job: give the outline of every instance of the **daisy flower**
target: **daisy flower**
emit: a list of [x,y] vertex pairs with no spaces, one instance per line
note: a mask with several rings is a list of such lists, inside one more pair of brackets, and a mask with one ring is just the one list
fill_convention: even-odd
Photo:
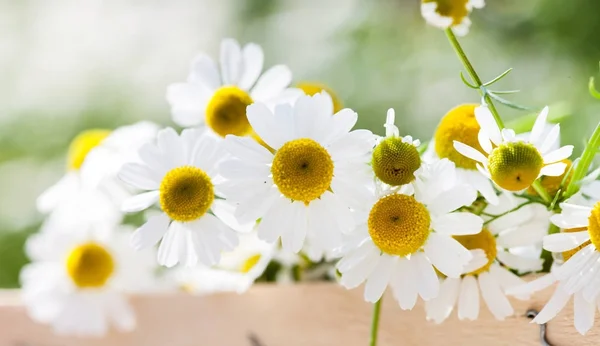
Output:
[[114,233],[125,231],[121,229],[117,230],[109,237],[105,237],[103,233],[98,234],[92,229],[63,229],[59,231],[39,233],[30,237],[26,244],[26,250],[32,262],[24,267],[21,273],[22,298],[29,315],[34,321],[51,325],[56,333],[83,336],[104,336],[112,326],[120,331],[132,331],[136,324],[135,314],[125,295],[126,292],[139,292],[153,289],[154,285],[153,273],[155,269],[152,250],[136,254],[129,246],[126,235]]
[[434,299],[439,293],[439,281],[434,267],[448,277],[457,278],[461,275],[472,258],[472,254],[452,236],[474,234],[481,232],[483,221],[480,217],[470,213],[455,211],[461,207],[470,205],[476,198],[476,192],[458,181],[453,163],[447,160],[441,160],[430,165],[424,164],[417,170],[415,183],[403,186],[396,192],[378,195],[368,214],[361,221],[341,250],[344,255],[338,263],[337,268],[341,274],[340,283],[347,288],[354,288],[366,281],[364,298],[371,303],[379,300],[387,286],[390,286],[402,309],[413,309],[418,295],[425,300]]
[[255,102],[266,103],[272,105],[292,101],[303,93],[299,90],[287,88],[292,81],[292,73],[286,66],[282,65],[273,66],[261,75],[264,60],[263,51],[259,45],[250,43],[241,48],[237,41],[233,39],[225,39],[221,42],[220,53],[220,72],[214,60],[202,52],[193,60],[187,82],[171,84],[167,90],[167,99],[171,107],[173,119],[178,125],[185,127],[197,126],[205,124],[215,133],[222,137],[231,134],[241,136],[254,135],[253,130],[246,116],[246,107]]
[[118,207],[124,198],[131,195],[116,177],[118,170],[127,161],[135,160],[137,152],[141,145],[154,139],[158,130],[158,126],[149,122],[140,122],[135,124],[121,127],[113,131],[97,129],[82,131],[71,143],[68,151],[67,162],[67,173],[54,185],[41,194],[37,201],[38,210],[43,213],[50,213],[64,204],[69,204],[76,208],[65,207],[72,216],[77,215],[81,216],[87,212],[97,214],[96,219],[101,219],[110,215],[104,214],[98,215],[98,211],[103,210],[111,213],[118,214]]
[[558,282],[553,295],[533,321],[542,324],[547,322],[556,316],[574,295],[574,323],[577,331],[583,335],[590,330],[594,323],[595,310],[600,308],[600,250],[600,200],[591,206],[579,196],[576,196],[561,204],[562,212],[551,218],[552,223],[564,230],[564,232],[549,235],[544,238],[543,243],[544,249],[562,255],[565,260],[564,264],[553,267],[551,273],[544,276],[527,284],[510,290],[510,294],[532,293],[541,290]]
[[171,268],[178,263],[190,266],[194,265],[199,261],[207,265],[213,265],[219,262],[222,251],[232,250],[238,243],[237,234],[218,217],[213,214],[218,207],[215,203],[218,189],[218,178],[216,168],[223,156],[216,139],[199,130],[191,129],[184,130],[179,136],[171,127],[158,132],[156,144],[147,144],[140,149],[139,154],[142,163],[126,163],[119,173],[119,177],[125,182],[139,189],[148,191],[132,197],[123,203],[122,209],[127,212],[136,212],[144,210],[158,203],[162,212],[149,218],[147,222],[135,231],[130,242],[137,250],[154,245],[162,239],[158,251],[158,263]]
[[339,246],[342,232],[348,231],[354,226],[350,207],[360,207],[369,195],[370,172],[368,159],[374,144],[373,134],[366,130],[350,131],[357,121],[357,114],[348,108],[334,114],[332,101],[327,93],[320,93],[313,96],[301,96],[294,105],[278,105],[273,113],[265,105],[257,103],[248,107],[248,120],[259,136],[272,148],[273,153],[251,139],[235,136],[228,136],[223,143],[232,156],[221,164],[220,174],[226,179],[221,188],[226,197],[238,204],[235,214],[241,223],[261,219],[257,229],[260,239],[272,243],[281,238],[283,250],[297,252],[301,250],[307,237],[316,246],[326,250]]
[[421,0],[421,14],[428,24],[443,29],[452,28],[456,35],[463,36],[468,33],[471,22],[471,20],[467,17],[474,8],[480,9],[485,6],[485,0]]
[[415,172],[421,165],[421,159],[417,148],[420,144],[420,140],[415,140],[410,136],[400,137],[399,130],[395,125],[395,113],[392,108],[387,111],[386,123],[383,125],[386,129],[386,133],[385,137],[379,139],[379,142],[375,148],[372,155],[372,165],[375,176],[382,182],[391,186],[398,186],[410,183],[415,180]]
[[[534,214],[526,206],[513,212],[504,215],[486,224],[480,233],[453,237],[473,254],[473,259],[465,268],[460,278],[444,278],[440,286],[440,293],[438,297],[426,302],[427,319],[440,323],[449,317],[453,309],[457,306],[459,320],[474,320],[478,318],[480,307],[480,294],[490,311],[499,321],[515,313],[506,295],[506,290],[526,283],[508,269],[516,269],[519,273],[541,270],[543,262],[539,257],[535,258],[527,257],[516,254],[510,252],[511,248],[516,247],[530,246],[541,242],[548,229],[531,227],[529,221]],[[488,214],[501,215],[518,206],[517,199],[508,194],[503,194],[499,205],[484,209],[484,213]],[[520,299],[529,299],[524,294]]]
[[451,161],[456,165],[457,175],[461,181],[472,186],[491,204],[498,204],[498,198],[496,193],[490,180],[477,171],[476,162],[470,158],[463,155],[454,148],[453,143],[456,141],[466,144],[482,153],[484,152],[479,144],[478,135],[481,129],[475,117],[475,110],[478,105],[474,104],[463,104],[452,109],[442,118],[428,147],[428,149],[423,156],[424,160],[430,162],[445,158]]
[[560,125],[555,125],[548,136],[542,137],[548,113],[548,107],[544,108],[538,116],[535,122],[531,133],[527,139],[517,139],[514,130],[506,129],[500,130],[487,106],[483,105],[475,108],[475,116],[481,128],[478,137],[479,145],[483,152],[471,145],[458,141],[454,141],[454,148],[463,155],[478,162],[477,167],[483,174],[491,179],[501,188],[510,191],[521,191],[531,186],[533,182],[541,176],[559,176],[563,174],[567,165],[560,161],[569,157],[573,149],[572,145],[563,146],[555,150],[551,149],[559,139]]
[[311,82],[305,81],[297,83],[296,87],[298,88],[307,95],[312,96],[319,93],[324,91],[328,93],[332,100],[333,104],[333,108],[334,114],[343,109],[343,104],[341,99],[334,93],[332,89],[325,85],[317,82]]

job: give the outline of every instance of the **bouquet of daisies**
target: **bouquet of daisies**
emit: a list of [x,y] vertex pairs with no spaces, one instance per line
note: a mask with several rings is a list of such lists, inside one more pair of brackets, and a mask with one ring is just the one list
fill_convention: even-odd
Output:
[[[329,88],[315,83],[292,83],[292,72],[283,64],[264,69],[262,47],[252,43],[242,46],[233,39],[222,40],[218,61],[203,53],[193,59],[187,81],[170,85],[166,94],[173,120],[182,130],[142,122],[113,130],[91,129],[76,137],[69,148],[67,174],[38,198],[38,210],[48,215],[40,231],[28,240],[26,250],[32,262],[22,270],[23,299],[33,320],[52,325],[57,333],[103,336],[111,327],[125,331],[135,328],[136,318],[125,294],[132,292],[183,290],[198,294],[224,291],[245,292],[257,281],[281,282],[332,280],[351,290],[364,285],[364,299],[374,304],[371,345],[376,345],[381,298],[388,288],[402,310],[410,310],[422,298],[428,319],[440,324],[456,310],[459,320],[475,320],[480,312],[480,297],[496,319],[502,320],[515,313],[507,296],[524,299],[553,284],[554,295],[533,321],[543,324],[554,317],[574,295],[575,327],[582,335],[592,327],[596,309],[600,307],[600,171],[592,163],[600,148],[600,123],[579,158],[572,158],[573,146],[560,144],[560,128],[547,106],[539,111],[536,120],[515,130],[504,124],[497,106],[516,106],[488,88],[511,70],[486,83],[482,82],[456,37],[468,33],[470,11],[484,6],[484,1],[447,1],[423,0],[421,10],[426,22],[443,30],[471,79],[461,74],[464,84],[479,93],[480,103],[459,105],[445,113],[430,140],[417,140],[396,126],[393,108],[382,119],[385,137],[355,127],[359,114],[345,107]],[[528,283],[521,275],[536,272],[547,273]],[[589,91],[600,98],[592,83]]]

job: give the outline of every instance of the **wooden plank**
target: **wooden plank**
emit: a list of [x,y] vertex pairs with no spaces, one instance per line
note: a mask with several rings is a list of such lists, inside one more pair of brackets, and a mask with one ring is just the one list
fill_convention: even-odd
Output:
[[[257,346],[250,338],[255,335],[261,346],[367,346],[368,342],[372,305],[362,301],[362,289],[348,291],[332,283],[318,283],[286,286],[256,285],[244,295],[226,294],[198,297],[181,294],[171,294],[131,297],[138,315],[139,325],[134,332],[122,334],[114,333],[103,339],[88,339],[56,337],[48,327],[31,322],[18,301],[18,291],[0,292],[0,346],[98,346],[102,345],[121,346]],[[455,314],[440,326],[426,321],[422,301],[411,311],[401,311],[391,294],[387,294],[383,301],[379,346],[406,345],[540,345],[538,325],[530,324],[525,312],[530,308],[540,309],[553,290],[545,290],[529,302],[512,300],[516,315],[503,322],[496,321],[484,306],[478,320],[473,322],[458,321]],[[548,325],[548,338],[552,345],[600,345],[600,320],[585,338],[577,333],[572,324],[572,304],[569,304],[561,314]]]

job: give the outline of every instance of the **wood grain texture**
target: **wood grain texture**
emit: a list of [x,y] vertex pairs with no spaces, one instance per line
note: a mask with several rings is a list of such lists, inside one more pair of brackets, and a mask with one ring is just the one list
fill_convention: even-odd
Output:
[[[131,297],[138,315],[138,327],[134,332],[121,334],[114,333],[103,339],[89,339],[58,337],[53,334],[50,328],[31,322],[18,300],[18,291],[0,292],[0,346],[138,346],[257,346],[248,338],[254,334],[263,346],[367,346],[372,305],[362,300],[362,289],[348,291],[332,283],[320,283],[288,286],[256,285],[244,295],[226,294],[198,297],[181,294]],[[483,304],[479,320],[471,322],[458,321],[455,314],[443,324],[437,325],[426,321],[422,301],[411,311],[402,311],[389,293],[385,296],[382,308],[379,346],[414,345],[539,345],[539,325],[530,324],[524,313],[530,308],[540,309],[553,292],[550,288],[528,302],[512,300],[516,315],[502,322],[494,320]],[[584,337],[580,336],[573,327],[571,303],[548,326],[548,338],[553,346],[572,345],[580,346],[600,345],[600,322]]]

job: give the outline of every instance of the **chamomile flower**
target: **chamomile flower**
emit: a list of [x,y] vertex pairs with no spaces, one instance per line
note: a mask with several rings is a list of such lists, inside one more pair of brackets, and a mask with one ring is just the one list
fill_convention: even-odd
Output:
[[343,104],[341,99],[334,93],[332,89],[325,85],[317,82],[304,82],[300,82],[295,85],[307,95],[311,96],[319,93],[323,91],[327,92],[330,96],[332,100],[333,104],[333,112],[336,113],[343,109]]
[[483,105],[475,109],[475,115],[481,128],[478,137],[479,145],[484,153],[471,145],[458,141],[454,141],[454,148],[461,154],[478,162],[477,167],[481,173],[488,177],[503,189],[510,191],[521,191],[531,186],[533,182],[541,176],[559,176],[563,174],[567,165],[562,161],[571,155],[574,146],[568,145],[552,151],[552,148],[559,139],[560,125],[555,125],[547,137],[542,137],[548,113],[548,107],[544,108],[538,116],[536,120],[531,133],[526,140],[517,139],[514,131],[509,129],[500,130],[487,106]]
[[283,250],[299,252],[308,237],[317,248],[332,249],[339,246],[342,232],[350,231],[354,223],[350,207],[359,207],[369,195],[369,184],[371,180],[368,158],[374,144],[373,134],[366,130],[350,131],[357,120],[357,114],[348,108],[334,114],[332,101],[327,93],[320,93],[313,96],[301,96],[294,105],[278,105],[273,113],[265,105],[257,103],[248,107],[248,119],[259,136],[272,148],[273,153],[251,139],[228,135],[224,143],[232,157],[222,163],[220,173],[226,180],[221,188],[227,198],[237,203],[236,216],[242,223],[261,219],[257,229],[260,239],[272,243],[281,238]]
[[50,324],[56,333],[84,336],[101,336],[107,334],[111,326],[120,331],[130,331],[135,328],[136,322],[135,314],[124,294],[128,292],[140,292],[154,289],[154,256],[151,250],[136,254],[130,247],[126,235],[113,232],[109,238],[90,229],[82,230],[71,230],[67,228],[56,232],[44,232],[34,235],[27,241],[26,248],[32,263],[25,266],[21,272],[22,296],[26,308],[31,318],[39,323]]
[[559,282],[551,298],[533,321],[542,324],[547,322],[556,316],[574,295],[574,321],[577,331],[583,335],[590,330],[594,323],[595,310],[600,308],[600,250],[600,201],[596,201],[591,207],[578,196],[576,196],[561,204],[562,212],[552,217],[551,221],[557,226],[565,230],[564,232],[549,235],[544,238],[543,245],[546,250],[561,254],[567,260],[561,265],[553,267],[551,273],[544,276],[527,284],[510,290],[509,294],[533,293]]
[[[505,214],[519,205],[517,199],[508,194],[502,194],[499,206],[491,206],[484,211],[487,215],[504,215],[491,220],[478,234],[455,236],[454,238],[473,253],[473,259],[466,267],[460,278],[444,278],[440,286],[440,293],[438,297],[426,302],[427,318],[439,324],[449,317],[453,309],[457,306],[459,320],[474,320],[478,318],[480,307],[480,294],[490,311],[498,320],[503,320],[515,312],[506,296],[506,290],[526,283],[508,269],[515,269],[520,273],[541,270],[543,262],[539,257],[531,258],[510,252],[511,248],[518,247],[531,246],[541,242],[547,229],[531,227],[529,221],[534,214],[526,206],[513,212]],[[522,300],[529,296],[520,296]]]
[[468,145],[483,153],[478,140],[478,135],[480,127],[475,118],[475,114],[476,104],[464,104],[451,109],[441,120],[436,130],[433,138],[423,156],[424,160],[430,162],[445,158],[451,161],[456,165],[457,175],[460,180],[476,189],[490,204],[498,204],[498,198],[492,184],[488,178],[482,175],[477,171],[476,162],[458,152],[453,146],[453,141],[458,141]]
[[139,153],[142,163],[126,163],[118,175],[125,182],[139,189],[148,191],[132,197],[124,202],[122,207],[125,212],[135,212],[145,210],[158,202],[162,212],[153,216],[132,235],[131,244],[138,249],[152,246],[162,239],[158,251],[158,263],[171,268],[178,263],[190,266],[194,265],[199,261],[207,265],[213,265],[219,262],[222,251],[232,250],[238,243],[237,234],[214,214],[218,180],[216,168],[223,156],[216,139],[199,130],[193,129],[184,130],[179,136],[171,127],[158,132],[156,145],[149,143],[140,149]]
[[372,154],[372,166],[376,177],[382,182],[391,186],[398,186],[410,183],[415,180],[415,172],[421,165],[421,159],[417,148],[420,144],[420,140],[415,140],[410,136],[400,137],[398,128],[394,125],[395,119],[395,113],[393,109],[389,109],[387,112],[386,122],[384,126],[386,129],[386,136],[380,139]]
[[[158,126],[150,122],[140,122],[135,124],[121,127],[113,131],[97,129],[82,131],[71,143],[68,151],[67,162],[67,173],[54,185],[46,190],[37,200],[38,209],[45,214],[51,212],[61,205],[66,203],[98,209],[111,209],[109,205],[113,204],[117,207],[130,194],[116,177],[118,171],[125,162],[135,160],[140,146],[154,139],[158,130]],[[71,210],[72,214],[77,215],[82,213]],[[92,206],[95,201],[96,207]]]
[[167,99],[171,106],[173,120],[179,125],[186,127],[196,126],[206,124],[213,132],[222,137],[231,134],[241,136],[254,135],[253,129],[246,116],[246,107],[255,102],[259,102],[273,105],[294,100],[303,93],[297,89],[287,88],[291,82],[292,76],[291,71],[284,65],[273,66],[262,74],[264,57],[262,48],[258,44],[250,43],[241,48],[237,41],[233,39],[225,39],[221,42],[220,53],[220,72],[212,58],[202,52],[193,60],[187,82],[183,83],[176,83],[169,86],[167,92]]
[[341,250],[343,256],[336,266],[342,275],[340,281],[346,288],[354,288],[366,281],[364,299],[372,303],[378,301],[389,284],[402,309],[413,309],[418,295],[425,300],[434,299],[439,293],[439,281],[434,267],[446,276],[456,278],[460,276],[472,258],[472,254],[452,236],[474,234],[481,232],[483,221],[480,217],[470,213],[455,211],[461,207],[469,205],[476,199],[476,192],[458,181],[453,163],[447,160],[441,160],[430,165],[424,163],[415,174],[415,184],[405,185],[395,192],[380,194],[377,198]]
[[421,0],[421,14],[428,24],[442,29],[451,28],[457,34],[455,35],[463,36],[468,33],[471,22],[468,17],[471,11],[475,8],[480,9],[485,6],[485,0]]

